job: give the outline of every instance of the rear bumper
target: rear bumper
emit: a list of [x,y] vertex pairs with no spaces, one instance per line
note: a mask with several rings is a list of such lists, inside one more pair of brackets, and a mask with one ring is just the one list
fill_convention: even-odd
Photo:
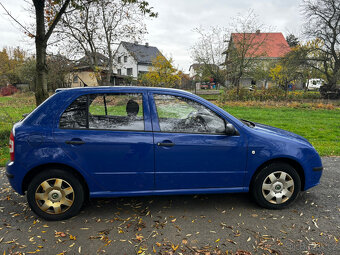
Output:
[[20,172],[15,170],[19,167],[12,161],[8,161],[6,164],[6,175],[8,179],[10,184],[15,191],[20,194],[23,195],[22,188],[22,179],[19,174],[14,174]]

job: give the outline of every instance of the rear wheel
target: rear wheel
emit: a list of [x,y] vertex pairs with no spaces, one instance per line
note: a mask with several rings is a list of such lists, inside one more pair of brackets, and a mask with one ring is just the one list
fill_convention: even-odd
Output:
[[299,176],[297,172],[291,165],[284,163],[273,163],[262,169],[255,177],[251,188],[251,192],[255,200],[260,206],[271,209],[279,209],[283,208],[287,206],[295,200],[299,193],[301,189],[301,181]]
[[64,170],[58,169],[49,169],[40,173],[33,178],[28,187],[27,194],[27,200],[32,210],[39,216],[47,220],[63,220],[71,217],[77,214],[80,210],[84,201],[84,189],[80,181],[72,174]]

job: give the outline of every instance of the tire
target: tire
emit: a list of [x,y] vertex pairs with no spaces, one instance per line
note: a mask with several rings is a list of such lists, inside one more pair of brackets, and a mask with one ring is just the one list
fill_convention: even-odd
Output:
[[257,174],[253,180],[250,191],[256,203],[265,208],[270,209],[281,209],[288,206],[290,204],[296,199],[301,189],[301,180],[299,175],[295,169],[291,165],[284,163],[274,163],[265,167],[259,172]]
[[85,195],[83,185],[73,174],[61,169],[46,169],[46,170],[36,175],[31,181],[28,187],[27,194],[27,201],[33,212],[42,218],[50,221],[65,220],[77,214],[83,206]]

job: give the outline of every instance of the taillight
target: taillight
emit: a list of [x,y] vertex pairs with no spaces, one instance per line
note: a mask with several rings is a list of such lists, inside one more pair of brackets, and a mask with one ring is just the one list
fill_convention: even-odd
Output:
[[15,146],[14,141],[14,137],[13,132],[11,132],[9,142],[10,159],[12,161],[14,161],[14,144]]

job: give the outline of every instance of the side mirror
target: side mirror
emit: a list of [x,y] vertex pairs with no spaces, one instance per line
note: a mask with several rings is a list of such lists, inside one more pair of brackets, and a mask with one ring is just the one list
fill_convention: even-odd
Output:
[[227,135],[232,136],[236,134],[237,132],[235,128],[231,123],[227,123],[226,125],[225,132]]

